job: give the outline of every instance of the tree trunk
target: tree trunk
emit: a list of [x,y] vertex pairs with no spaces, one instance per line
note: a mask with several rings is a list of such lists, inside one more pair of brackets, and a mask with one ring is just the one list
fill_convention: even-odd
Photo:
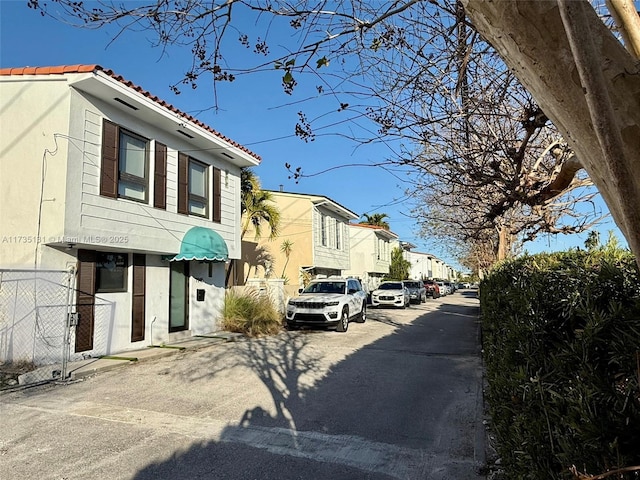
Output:
[[497,261],[501,261],[507,258],[511,250],[511,235],[509,230],[506,226],[502,225],[499,228],[498,235],[499,239],[497,257]]
[[483,0],[462,0],[468,15],[477,29],[498,52],[560,131],[579,159],[602,195],[616,223],[626,238],[640,267],[640,66],[602,22],[586,0],[487,1]]

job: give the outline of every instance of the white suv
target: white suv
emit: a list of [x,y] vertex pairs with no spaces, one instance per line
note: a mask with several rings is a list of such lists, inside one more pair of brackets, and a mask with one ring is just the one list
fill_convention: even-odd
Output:
[[292,328],[303,326],[321,326],[334,328],[339,332],[345,332],[351,320],[361,323],[365,322],[366,316],[367,295],[358,279],[352,278],[331,277],[311,281],[307,287],[300,290],[299,296],[290,299],[287,305],[286,318],[287,327]]

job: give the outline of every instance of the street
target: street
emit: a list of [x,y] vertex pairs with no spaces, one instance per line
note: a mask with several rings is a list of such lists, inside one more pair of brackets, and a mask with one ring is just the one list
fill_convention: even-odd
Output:
[[346,333],[306,330],[282,333],[278,336],[220,344],[126,366],[69,384],[45,385],[1,394],[0,463],[1,478],[12,479],[257,479],[389,479],[468,480],[485,478],[478,472],[484,460],[484,437],[482,403],[482,372],[479,341],[478,302],[474,290],[466,290],[405,309],[370,309],[365,324],[351,323]]

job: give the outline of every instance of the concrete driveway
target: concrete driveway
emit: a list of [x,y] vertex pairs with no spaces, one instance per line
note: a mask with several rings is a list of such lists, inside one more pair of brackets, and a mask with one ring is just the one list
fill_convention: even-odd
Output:
[[482,398],[482,370],[479,341],[478,302],[473,291],[464,291],[403,310],[370,310],[366,324],[351,324],[347,333],[312,331],[283,332],[279,336],[212,345],[129,365],[68,384],[36,387],[1,394],[0,471],[10,479],[205,479],[395,479],[468,480],[483,478],[478,472],[484,461],[484,438]]

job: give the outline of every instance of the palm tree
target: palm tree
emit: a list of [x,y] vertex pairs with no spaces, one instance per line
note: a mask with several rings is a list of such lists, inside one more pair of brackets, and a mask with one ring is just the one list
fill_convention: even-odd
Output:
[[282,243],[280,247],[280,251],[285,255],[286,260],[283,269],[282,273],[281,278],[285,278],[285,273],[290,257],[292,250],[293,244],[294,243],[287,239],[282,242]]
[[241,212],[244,217],[241,230],[241,237],[244,237],[250,226],[254,226],[255,238],[260,238],[262,233],[261,227],[265,221],[268,225],[270,230],[269,238],[272,239],[278,236],[278,229],[280,218],[280,212],[273,202],[271,193],[261,189],[260,181],[253,171],[248,168],[241,168]]
[[261,185],[259,179],[251,169],[244,166],[241,170],[241,214],[243,214],[246,210],[245,200],[247,196],[251,195],[252,192],[261,190]]
[[358,223],[365,224],[369,225],[378,226],[388,230],[390,229],[389,224],[383,219],[388,218],[388,215],[383,213],[378,213],[370,215],[366,213],[362,215],[365,219]]

